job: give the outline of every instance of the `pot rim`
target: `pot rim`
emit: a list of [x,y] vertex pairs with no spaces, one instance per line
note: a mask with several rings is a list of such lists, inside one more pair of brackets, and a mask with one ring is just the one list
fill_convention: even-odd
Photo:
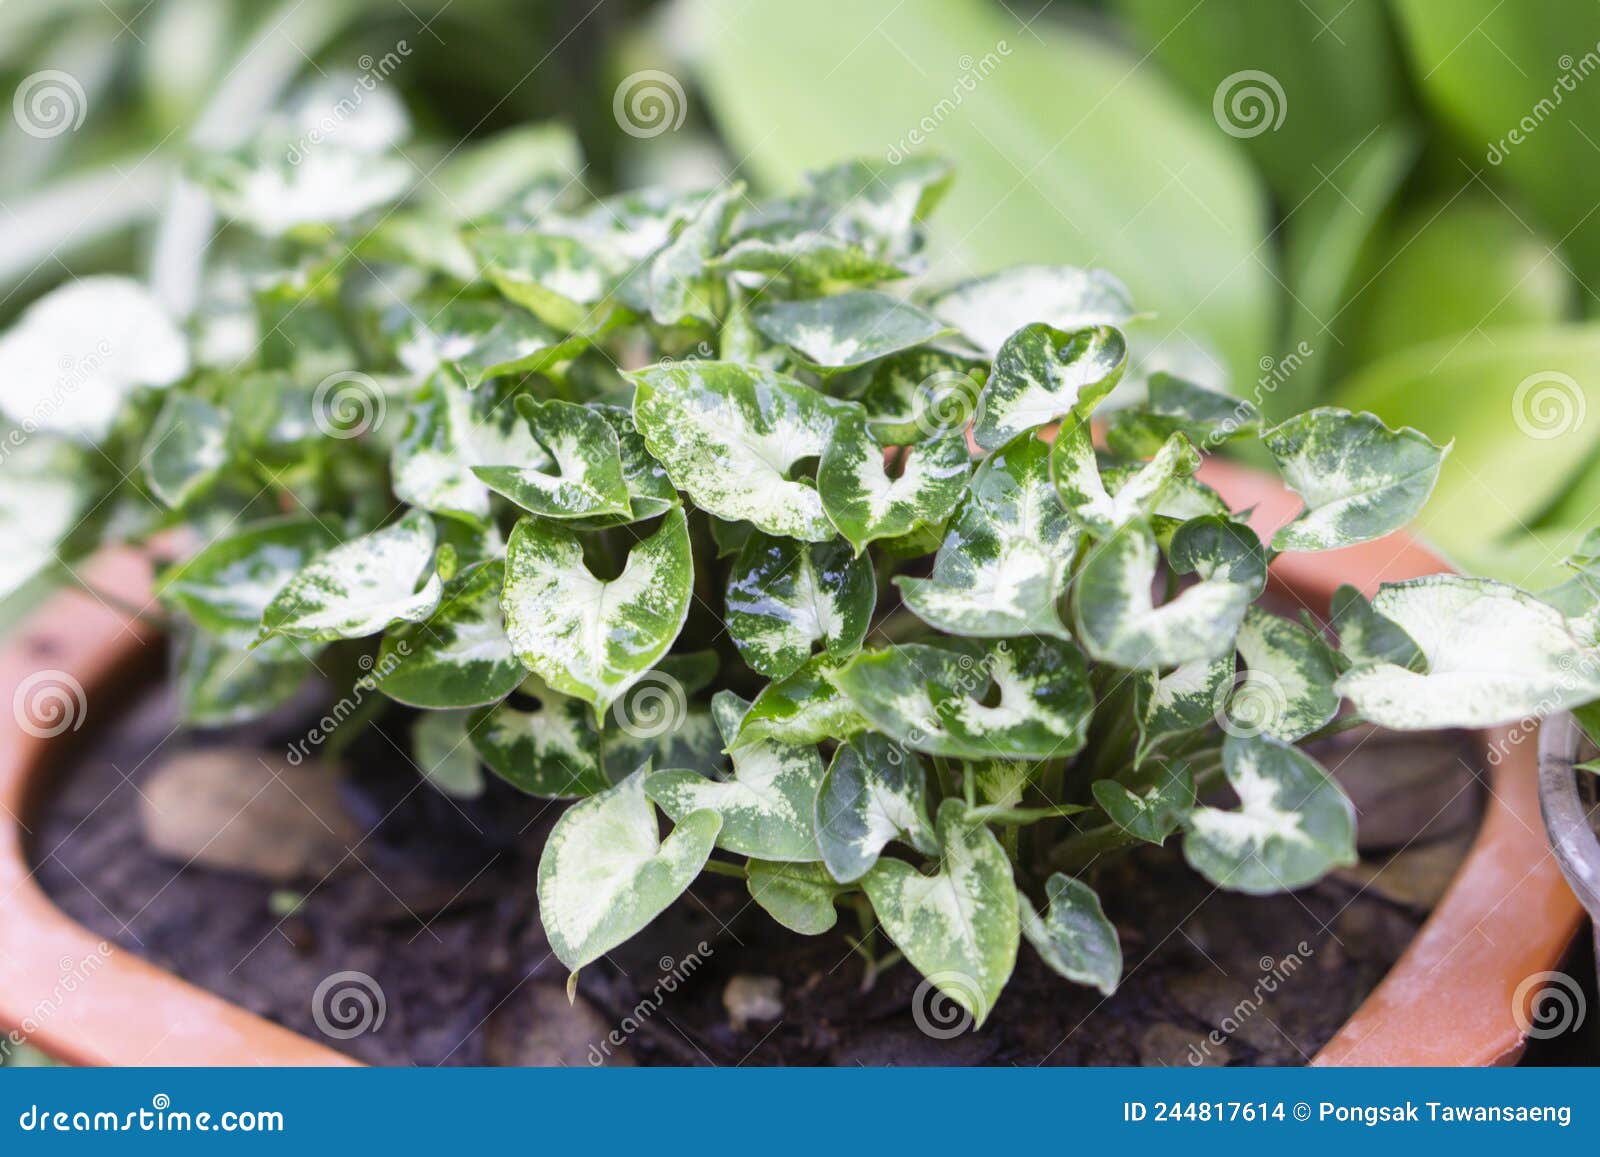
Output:
[[[1487,752],[1497,751],[1481,830],[1449,887],[1401,958],[1311,1063],[1321,1065],[1482,1065],[1515,1060],[1525,1041],[1513,1018],[1513,993],[1527,976],[1558,963],[1583,913],[1544,842],[1534,753],[1503,728],[1480,735]],[[355,1060],[231,1003],[119,948],[109,953],[83,988],[28,1031],[26,1039],[62,1060],[87,1065],[352,1065]],[[63,963],[99,953],[105,942],[61,912],[37,884],[28,854],[26,817],[35,812],[58,747],[17,727],[0,731],[0,891],[8,918],[0,923],[0,1028],[21,1029],[59,988]],[[0,694],[12,697],[46,664],[81,684],[85,691],[109,695],[154,636],[119,612],[81,591],[58,593],[0,647]],[[1348,579],[1369,593],[1379,584],[1450,568],[1413,537],[1399,532],[1384,540],[1318,556],[1287,554],[1273,564],[1274,585],[1324,609],[1335,588]],[[1297,513],[1299,502],[1274,478],[1213,458],[1200,473],[1236,509],[1253,508],[1252,525],[1268,534]],[[129,549],[103,551],[80,570],[97,586],[141,605],[150,599],[150,563]]]
[[1569,885],[1584,908],[1593,916],[1600,912],[1600,839],[1593,827],[1590,808],[1586,807],[1578,791],[1577,772],[1575,766],[1582,732],[1570,712],[1563,711],[1548,718],[1541,724],[1539,746],[1539,778],[1541,810],[1551,848]]

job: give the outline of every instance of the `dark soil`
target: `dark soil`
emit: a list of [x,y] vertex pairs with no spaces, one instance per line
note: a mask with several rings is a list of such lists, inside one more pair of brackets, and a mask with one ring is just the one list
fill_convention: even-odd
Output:
[[[847,911],[830,934],[806,939],[777,928],[734,880],[707,877],[642,935],[584,971],[577,1005],[556,998],[567,978],[545,943],[536,914],[535,877],[539,849],[561,806],[528,799],[495,780],[477,801],[454,803],[417,778],[398,749],[378,731],[356,745],[342,799],[365,837],[332,874],[295,885],[305,902],[287,918],[280,888],[252,876],[174,863],[147,849],[139,820],[139,787],[172,753],[223,740],[175,731],[168,696],[154,690],[83,746],[34,832],[39,879],[70,915],[111,940],[254,1011],[369,1062],[389,1064],[620,1063],[697,1065],[1148,1064],[1300,1064],[1327,1040],[1396,959],[1447,880],[1476,825],[1482,789],[1471,746],[1457,735],[1408,740],[1350,732],[1321,753],[1374,821],[1364,865],[1292,895],[1252,898],[1214,891],[1169,850],[1123,858],[1096,878],[1106,908],[1122,931],[1125,981],[1112,1000],[1059,979],[1023,944],[1015,976],[983,1030],[943,1036],[939,1009],[917,999],[918,977],[903,964],[862,992],[863,964],[844,939],[857,923]],[[320,1032],[311,1005],[319,982],[339,971],[365,972],[381,986],[386,1010],[381,1026],[342,1041]],[[733,977],[776,978],[780,1003],[735,1028],[724,998]],[[281,730],[229,733],[224,741],[283,751]]]

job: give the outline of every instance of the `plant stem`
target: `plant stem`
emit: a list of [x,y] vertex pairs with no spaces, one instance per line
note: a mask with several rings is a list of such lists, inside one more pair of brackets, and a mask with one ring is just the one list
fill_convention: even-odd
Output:
[[1058,843],[1051,851],[1049,861],[1052,868],[1070,873],[1080,871],[1102,855],[1122,850],[1134,843],[1134,838],[1116,825],[1108,823],[1097,827],[1084,830]]
[[1335,719],[1299,741],[1302,745],[1329,738],[1363,725],[1368,722],[1358,714],[1353,713]]
[[710,859],[704,864],[703,870],[712,874],[739,879],[748,879],[747,869],[743,866]]

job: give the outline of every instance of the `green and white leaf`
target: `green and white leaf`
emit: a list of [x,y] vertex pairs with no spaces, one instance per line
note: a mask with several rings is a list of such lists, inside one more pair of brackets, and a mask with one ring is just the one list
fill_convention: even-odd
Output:
[[951,328],[917,306],[884,292],[862,290],[815,298],[778,302],[758,308],[752,316],[756,328],[772,341],[788,346],[810,365],[826,369],[842,369],[857,366],[922,345],[953,332]]
[[223,410],[200,398],[184,393],[173,392],[166,400],[146,442],[141,457],[145,464],[145,478],[152,492],[169,508],[180,509],[214,480],[228,462],[229,417]]
[[1398,730],[1428,730],[1450,727],[1483,727],[1551,714],[1600,697],[1600,655],[1559,611],[1514,587],[1490,580],[1438,575],[1381,587],[1371,605],[1373,611],[1392,622],[1416,644],[1426,661],[1425,674],[1391,661],[1371,661],[1352,667],[1334,687],[1369,721]]
[[1191,813],[1183,845],[1185,858],[1192,867],[1219,887],[1257,895],[1293,890],[1314,882],[1334,868],[1356,864],[1354,809],[1339,787],[1310,756],[1285,742],[1263,736],[1227,736],[1222,749],[1224,774],[1241,802],[1237,811],[1200,806]]
[[1056,872],[1046,880],[1047,911],[1041,918],[1025,895],[1018,892],[1020,930],[1051,969],[1070,981],[1095,987],[1108,996],[1113,995],[1122,975],[1122,954],[1116,929],[1105,915],[1096,892],[1084,882]]
[[815,747],[764,741],[738,747],[732,751],[733,774],[729,779],[713,780],[692,769],[669,769],[653,772],[645,783],[650,796],[674,820],[702,809],[714,810],[723,820],[716,846],[735,853],[776,862],[814,862],[820,859],[815,828],[815,802],[825,769]]
[[1139,733],[1136,761],[1140,763],[1167,740],[1190,733],[1213,723],[1224,706],[1234,682],[1235,656],[1231,649],[1218,659],[1189,661],[1164,672],[1153,670],[1138,671],[1133,678],[1134,701]]
[[851,385],[860,391],[857,398],[868,414],[868,431],[883,445],[902,445],[920,441],[930,435],[951,429],[965,429],[975,414],[977,398],[987,371],[986,362],[935,348],[917,348],[884,358],[852,375]]
[[709,265],[720,249],[733,216],[744,197],[745,184],[735,181],[707,196],[695,215],[686,222],[677,236],[658,253],[651,263],[648,276],[651,315],[659,325],[672,326],[698,321],[714,325],[718,319],[716,292],[720,276]]
[[644,441],[635,428],[629,408],[610,404],[590,403],[588,408],[606,420],[617,437],[622,473],[630,509],[625,515],[603,516],[577,521],[577,529],[590,529],[654,518],[681,504],[677,492],[663,467],[651,456]]
[[13,449],[5,464],[5,485],[0,487],[0,535],[8,546],[0,555],[0,599],[9,596],[58,559],[58,547],[72,532],[99,495],[78,447],[40,434]]
[[1175,434],[1181,433],[1195,446],[1207,452],[1240,437],[1259,433],[1260,413],[1250,400],[1211,390],[1174,375],[1159,372],[1150,375],[1147,383],[1148,401],[1142,406],[1117,411],[1111,418],[1106,434],[1107,446],[1118,454],[1140,458],[1151,457]]
[[485,782],[477,754],[468,740],[467,728],[470,712],[463,710],[422,711],[412,726],[412,752],[418,768],[429,783],[448,796],[460,799],[473,799],[483,794]]
[[500,596],[504,580],[504,562],[492,560],[470,566],[445,587],[439,608],[425,622],[404,624],[387,632],[373,669],[381,690],[394,700],[418,707],[436,709],[475,707],[499,702],[517,688],[527,673],[513,653],[502,622]]
[[179,716],[189,727],[220,728],[246,723],[268,715],[290,700],[314,672],[310,659],[295,653],[277,654],[265,647],[252,650],[201,630],[189,626],[179,631],[173,673]]
[[280,589],[262,614],[261,637],[277,634],[323,641],[371,635],[397,622],[420,621],[428,617],[440,602],[443,584],[434,569],[435,527],[425,512],[412,510],[397,522],[334,547],[305,566]]
[[1025,637],[982,644],[969,640],[943,640],[927,644],[907,644],[858,654],[831,677],[876,728],[908,747],[931,754],[973,759],[1040,759],[1068,757],[1082,748],[1094,702],[1083,655],[1071,641],[1040,637]]
[[547,518],[566,519],[630,515],[631,505],[623,470],[619,440],[610,420],[592,408],[558,400],[537,402],[525,395],[515,398],[517,412],[527,424],[533,438],[547,456],[541,465],[485,465],[473,467],[472,473],[488,487],[524,509]]
[[418,378],[427,378],[447,363],[459,369],[469,387],[476,387],[491,378],[508,375],[541,372],[572,359],[588,345],[586,337],[563,334],[527,312],[501,300],[456,296],[440,299],[425,298],[414,307],[408,304],[397,307],[385,320],[396,344],[396,357],[403,366]]
[[859,554],[873,540],[901,537],[928,526],[945,522],[962,498],[972,466],[964,429],[954,429],[913,445],[897,477],[888,476],[883,448],[868,433],[865,422],[843,422],[820,462],[817,483],[827,515]]
[[714,811],[700,811],[684,816],[665,840],[660,839],[658,817],[644,789],[646,769],[642,768],[613,788],[572,805],[552,829],[539,863],[537,889],[541,921],[552,950],[570,970],[578,970],[638,933],[687,889],[708,860],[722,822]]
[[1382,537],[1410,522],[1421,510],[1432,491],[1451,445],[1439,446],[1410,426],[1394,432],[1373,415],[1319,406],[1264,432],[1261,439],[1276,461],[1284,482],[1304,500],[1305,508],[1295,520],[1278,530],[1273,539],[1274,549],[1312,551],[1334,549]]
[[1002,637],[1030,632],[1070,638],[1056,607],[1066,591],[1079,536],[1049,477],[1050,448],[1036,437],[1026,436],[990,456],[978,468],[968,484],[968,494],[940,546],[929,578],[896,578],[907,608],[928,624],[951,633],[977,637]]
[[785,679],[805,664],[818,644],[830,655],[843,658],[859,648],[868,628],[876,599],[875,577],[870,559],[855,556],[842,540],[811,544],[753,533],[729,571],[725,623],[743,659],[756,671],[774,679]]
[[504,702],[476,711],[467,724],[472,749],[490,770],[524,793],[545,798],[582,798],[605,790],[612,785],[602,768],[600,738],[588,707],[582,701],[553,692],[536,682],[528,691],[537,699],[537,706],[528,711]]
[[469,235],[469,245],[485,276],[505,297],[531,312],[537,319],[563,333],[594,335],[608,328],[615,309],[608,299],[627,267],[623,259],[578,237],[539,231],[517,232],[504,229],[484,229]]
[[1120,331],[1106,326],[1065,332],[1044,324],[1031,324],[1009,337],[997,353],[988,379],[980,395],[972,437],[982,449],[996,449],[1021,434],[1073,414],[1084,418],[1116,385],[1127,365],[1127,346]]
[[751,703],[730,746],[736,747],[759,741],[811,744],[845,738],[867,728],[869,724],[852,702],[837,689],[828,677],[839,661],[823,653],[812,658],[786,678],[769,683]]
[[108,434],[127,397],[139,386],[164,387],[184,376],[189,367],[189,355],[183,335],[154,296],[134,279],[117,276],[91,276],[71,280],[36,300],[0,338],[0,413],[31,432],[57,433],[86,441],[99,441]]
[[783,927],[802,935],[819,935],[832,929],[838,920],[834,899],[843,889],[829,874],[826,868],[817,863],[786,863],[751,859],[747,864],[747,887],[753,900]]
[[1246,663],[1246,675],[1234,690],[1227,708],[1232,725],[1292,742],[1314,732],[1337,715],[1341,699],[1333,686],[1339,675],[1329,646],[1303,627],[1253,606],[1247,613],[1236,640],[1237,651]]
[[502,607],[508,639],[520,661],[557,691],[591,702],[600,715],[667,652],[684,624],[692,594],[693,562],[686,520],[681,508],[669,511],[655,532],[635,544],[620,575],[610,581],[596,578],[585,563],[581,537],[559,525],[531,517],[519,520],[508,543]]
[[1340,652],[1350,665],[1358,667],[1376,663],[1389,663],[1417,672],[1426,671],[1426,661],[1415,641],[1397,624],[1374,611],[1370,602],[1353,586],[1345,583],[1335,590],[1330,606],[1330,618],[1339,636]]
[[938,989],[972,1015],[978,1026],[986,1019],[1014,968],[1019,939],[1018,899],[1010,862],[996,837],[983,825],[967,823],[964,803],[951,799],[942,802],[935,822],[941,848],[938,874],[926,875],[901,860],[884,857],[862,878],[864,887],[884,931],[912,965]]
[[1051,474],[1064,505],[1073,519],[1098,538],[1106,536],[1133,519],[1152,515],[1174,479],[1191,475],[1199,466],[1200,456],[1182,433],[1175,433],[1159,447],[1151,460],[1136,467],[1112,493],[1102,478],[1087,420],[1062,423],[1051,451]]
[[1186,523],[1173,538],[1168,565],[1178,574],[1196,573],[1201,580],[1158,607],[1152,593],[1160,552],[1147,522],[1132,520],[1093,548],[1078,575],[1075,597],[1077,632],[1092,658],[1132,670],[1151,670],[1216,659],[1229,652],[1246,611],[1265,587],[1266,561],[1259,542],[1248,527],[1215,515]]
[[860,416],[859,406],[829,398],[797,381],[757,365],[723,362],[689,362],[651,367],[628,376],[636,382],[634,420],[653,457],[663,465],[675,485],[709,513],[728,520],[747,520],[767,533],[817,542],[833,538],[835,531],[810,480],[788,477],[798,462],[823,455],[840,422]]
[[1069,332],[1095,326],[1121,326],[1136,317],[1128,291],[1116,278],[1101,270],[1064,266],[1020,265],[963,283],[932,299],[929,309],[961,332],[990,358],[995,357],[1007,339],[1026,325],[1040,321],[1058,330]]
[[883,849],[893,840],[905,841],[926,855],[937,855],[940,846],[927,816],[926,770],[917,755],[880,734],[867,733],[839,745],[825,776],[816,803],[816,827],[822,859],[833,879],[846,883],[857,881],[873,867]]
[[1158,845],[1181,826],[1195,806],[1196,790],[1193,775],[1182,760],[1149,760],[1125,772],[1116,780],[1097,780],[1090,787],[1096,803],[1117,827],[1142,842]]

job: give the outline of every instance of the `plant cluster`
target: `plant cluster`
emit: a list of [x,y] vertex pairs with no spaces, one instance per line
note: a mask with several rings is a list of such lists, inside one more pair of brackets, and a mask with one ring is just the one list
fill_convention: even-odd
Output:
[[[794,933],[820,935],[853,909],[870,963],[895,953],[981,1021],[1001,994],[1024,938],[1064,978],[1113,991],[1123,969],[1116,933],[1091,884],[1106,855],[1179,838],[1186,861],[1216,886],[1260,894],[1300,887],[1355,859],[1352,806],[1302,744],[1356,721],[1410,729],[1481,725],[1600,698],[1591,568],[1551,604],[1502,584],[1445,575],[1337,597],[1328,627],[1257,606],[1278,552],[1334,550],[1401,528],[1426,501],[1447,449],[1365,414],[1320,408],[1266,428],[1250,403],[1171,375],[1130,375],[1128,336],[1140,320],[1121,285],[1100,271],[1028,266],[937,289],[918,276],[924,223],[951,176],[938,161],[849,162],[813,175],[801,193],[754,201],[741,185],[580,199],[567,182],[570,143],[536,133],[443,170],[440,197],[407,191],[392,137],[368,132],[318,145],[292,167],[271,146],[209,160],[196,171],[236,222],[200,316],[182,333],[135,282],[89,277],[43,298],[0,341],[13,452],[4,477],[10,587],[49,557],[184,526],[195,549],[158,580],[178,636],[177,683],[190,722],[225,726],[278,708],[315,672],[415,709],[415,761],[442,791],[474,795],[486,769],[530,795],[574,801],[553,827],[539,865],[540,913],[553,951],[575,973],[642,929],[706,871],[743,878],[755,903]],[[1261,447],[1305,507],[1266,544],[1197,474],[1206,455],[1236,443]]]

